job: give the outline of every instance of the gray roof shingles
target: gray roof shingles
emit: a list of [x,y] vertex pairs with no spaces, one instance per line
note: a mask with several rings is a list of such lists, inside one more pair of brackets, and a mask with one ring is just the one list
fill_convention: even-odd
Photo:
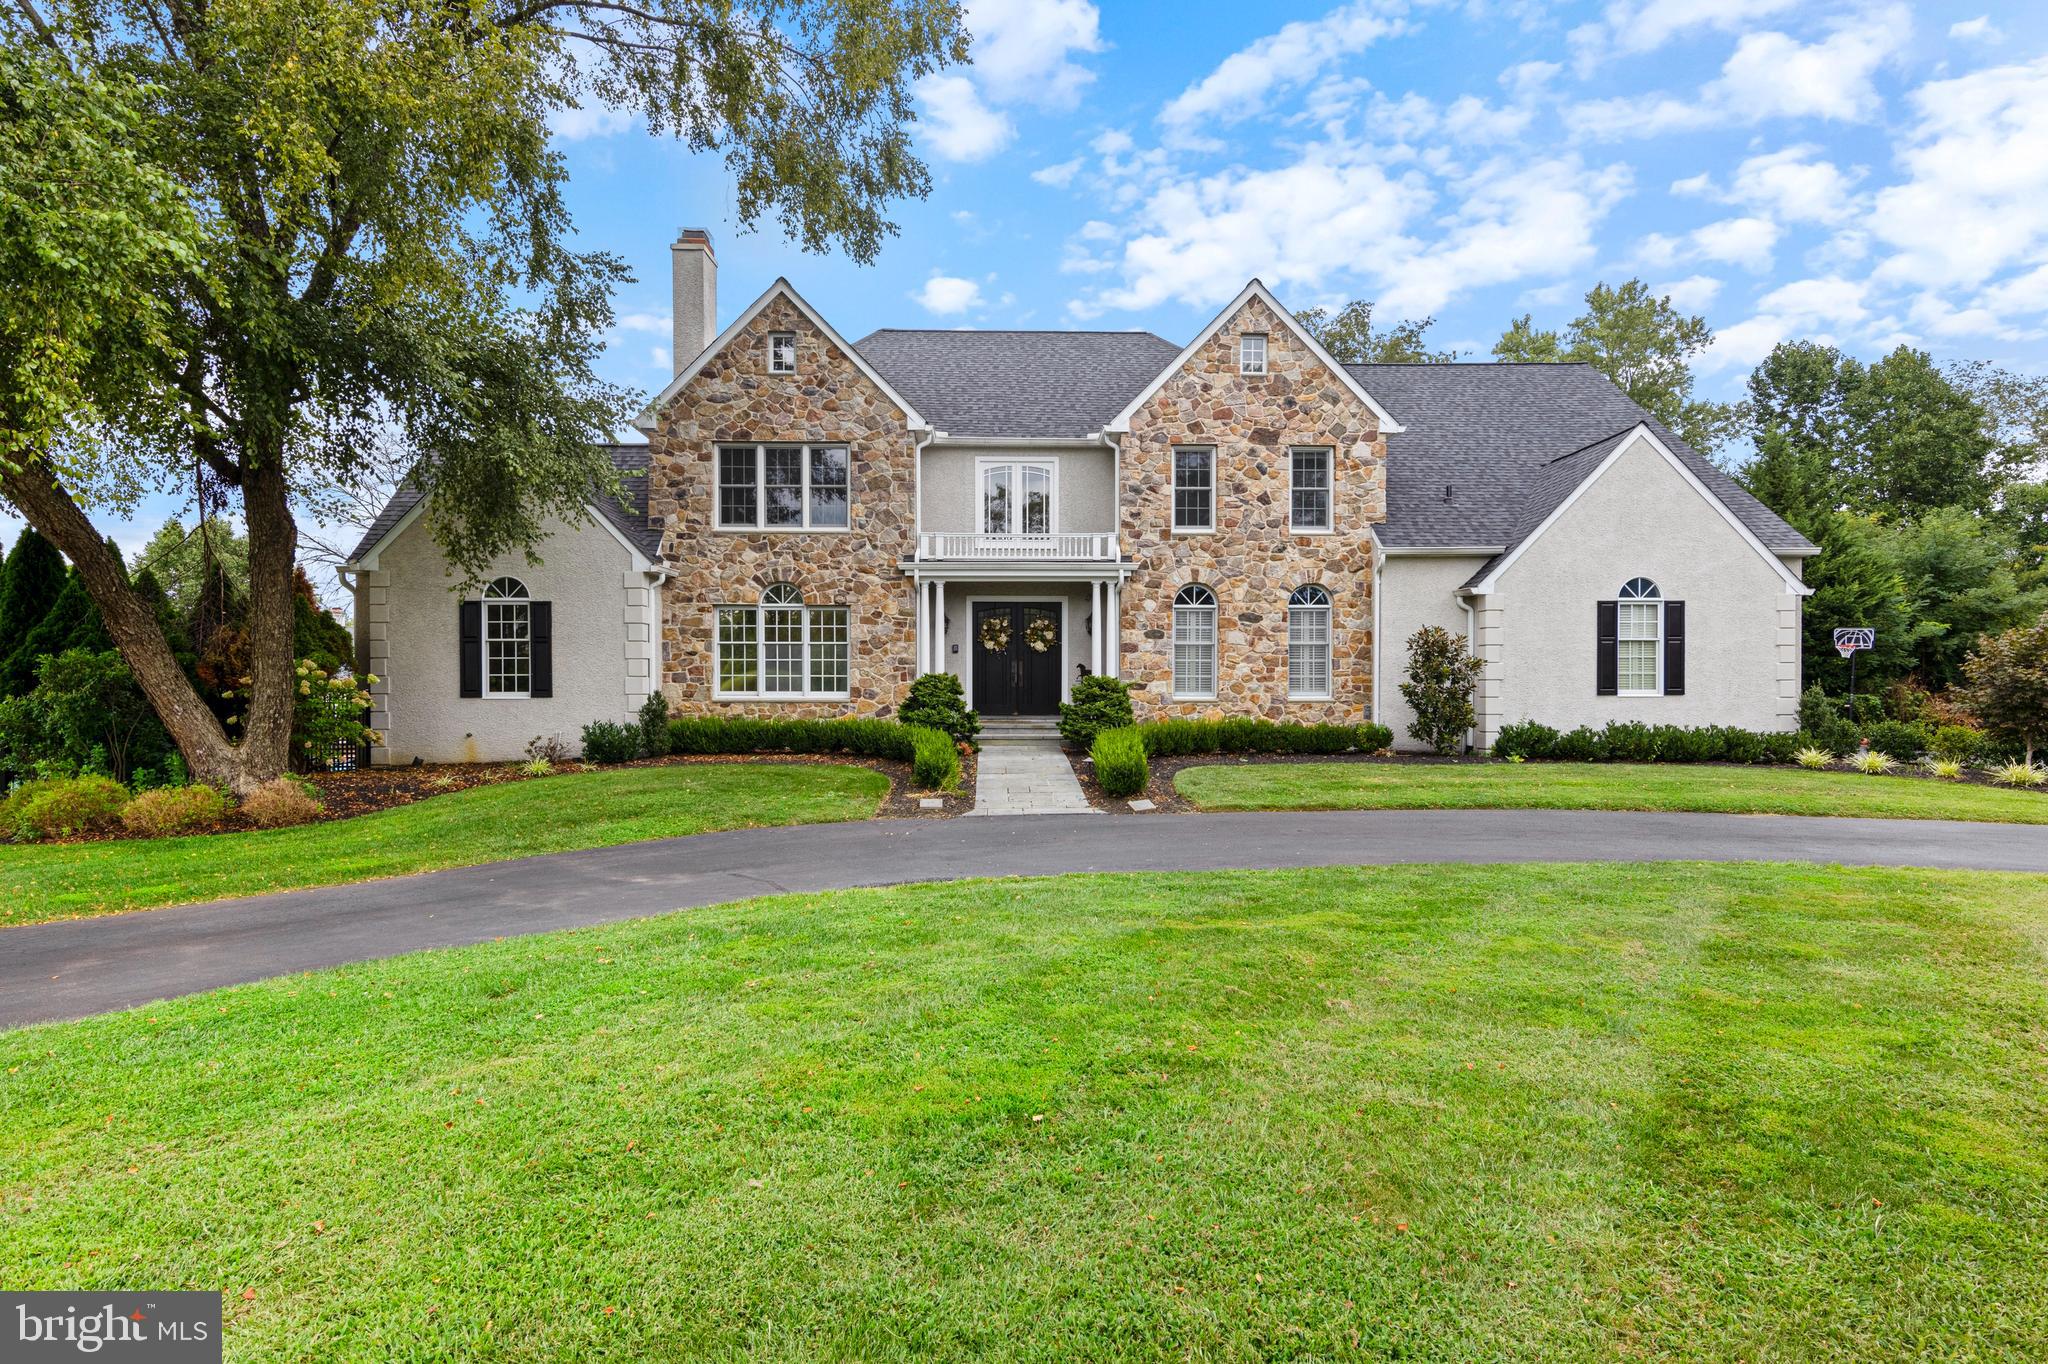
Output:
[[[615,470],[619,471],[624,501],[607,495],[593,498],[591,505],[608,522],[651,559],[657,558],[661,536],[646,514],[648,490],[648,458],[645,444],[605,446]],[[398,489],[379,512],[349,556],[349,563],[358,562],[421,501],[422,492],[407,483]]]
[[[1468,364],[1346,366],[1405,430],[1388,438],[1388,511],[1376,534],[1388,548],[1513,548],[1584,480],[1627,431],[1643,423],[1773,552],[1810,553],[1814,546],[1708,460],[1691,450],[1589,364]],[[971,331],[881,330],[854,347],[937,430],[955,436],[1030,439],[1086,437],[1101,430],[1179,354],[1181,347],[1145,332]],[[653,558],[661,535],[647,520],[646,446],[610,446],[613,463],[624,476],[626,502],[599,498],[596,509]],[[373,524],[352,557],[360,557],[418,501],[418,493],[402,488]]]

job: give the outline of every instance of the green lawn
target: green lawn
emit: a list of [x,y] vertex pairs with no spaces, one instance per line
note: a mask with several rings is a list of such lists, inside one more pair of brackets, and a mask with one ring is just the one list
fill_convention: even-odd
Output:
[[1221,763],[1180,770],[1174,782],[1179,794],[1205,810],[1421,808],[1546,808],[1759,813],[2048,823],[2048,795],[1952,782],[1797,769],[1643,764],[1483,763],[1436,765],[1401,763]]
[[52,919],[347,882],[530,855],[741,827],[852,820],[871,817],[888,793],[888,777],[869,768],[821,764],[685,764],[588,772],[475,788],[366,816],[281,830],[163,839],[35,846],[0,846],[0,927]]
[[1442,867],[1005,881],[782,898],[301,976],[0,1039],[0,1235],[10,1288],[220,1287],[230,1294],[230,1360],[969,1359],[2041,1359],[2048,1330],[2048,877],[1682,863],[1649,867]]

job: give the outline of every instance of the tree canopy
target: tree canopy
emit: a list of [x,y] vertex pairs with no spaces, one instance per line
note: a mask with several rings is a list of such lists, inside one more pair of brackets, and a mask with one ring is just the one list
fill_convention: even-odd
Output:
[[1695,399],[1692,360],[1713,341],[1704,317],[1684,315],[1637,278],[1616,287],[1599,283],[1584,296],[1585,310],[1560,332],[1537,327],[1529,314],[1513,320],[1493,347],[1494,358],[1506,362],[1541,363],[1576,362],[1589,364],[1600,371],[1686,443],[1710,456],[1735,434],[1739,417],[1733,406]]
[[[635,112],[653,129],[725,158],[743,227],[771,218],[802,247],[871,261],[890,232],[889,203],[929,184],[908,140],[913,82],[965,54],[966,35],[952,0],[761,0],[744,7],[679,0],[526,0],[453,7],[393,0],[57,0],[44,15],[18,3],[0,22],[0,404],[0,493],[72,561],[134,673],[200,777],[246,788],[283,770],[290,727],[296,519],[405,474],[430,494],[427,524],[461,575],[535,544],[549,515],[581,521],[590,495],[616,478],[598,445],[634,411],[638,396],[597,380],[593,366],[625,268],[611,254],[577,249],[548,118],[587,100]],[[127,507],[142,488],[189,490],[202,518],[232,514],[247,528],[250,701],[242,742],[232,743],[190,686],[91,516]]]
[[1353,300],[1333,315],[1323,308],[1311,308],[1295,314],[1297,321],[1341,364],[1391,363],[1449,363],[1460,358],[1456,350],[1430,350],[1425,334],[1435,321],[1433,317],[1397,321],[1390,327],[1376,331],[1373,322],[1374,303],[1367,300]]

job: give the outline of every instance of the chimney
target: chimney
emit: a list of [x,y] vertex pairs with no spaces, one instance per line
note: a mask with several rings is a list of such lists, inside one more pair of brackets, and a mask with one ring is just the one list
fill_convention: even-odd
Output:
[[679,373],[700,354],[716,335],[716,263],[708,231],[698,228],[683,228],[672,248],[673,289],[673,371]]

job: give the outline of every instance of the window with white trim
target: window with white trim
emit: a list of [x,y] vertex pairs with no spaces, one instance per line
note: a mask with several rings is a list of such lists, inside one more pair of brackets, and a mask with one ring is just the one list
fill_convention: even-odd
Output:
[[988,534],[1051,534],[1055,529],[1055,502],[1056,470],[1053,464],[986,460],[978,462],[981,487],[981,532]]
[[797,368],[796,334],[787,332],[770,333],[768,340],[769,356],[769,372],[775,374],[794,374]]
[[482,607],[486,697],[528,697],[531,693],[532,638],[530,598],[524,583],[514,577],[500,577],[487,584],[482,595]]
[[1288,613],[1288,694],[1290,699],[1328,699],[1331,694],[1332,614],[1331,599],[1326,589],[1316,584],[1307,584],[1297,589],[1290,597]]
[[850,454],[847,446],[835,444],[761,444],[717,446],[716,522],[720,529],[839,530],[849,526],[850,488]]
[[1661,591],[1653,581],[1639,576],[1625,584],[1620,591],[1617,608],[1617,689],[1620,695],[1657,695],[1662,693],[1661,666],[1663,632]]
[[1332,472],[1333,452],[1327,448],[1298,448],[1290,451],[1290,529],[1297,532],[1327,531],[1332,529]]
[[1239,340],[1240,373],[1246,375],[1264,375],[1268,372],[1267,361],[1267,351],[1268,335],[1259,333],[1244,333]]
[[1173,609],[1173,696],[1178,699],[1212,699],[1216,693],[1217,655],[1217,605],[1215,596],[1208,587],[1198,583],[1185,586],[1176,594]]
[[1174,470],[1172,528],[1177,531],[1214,530],[1215,486],[1214,450],[1209,448],[1177,448],[1172,451]]
[[785,583],[770,586],[755,605],[717,607],[715,695],[722,698],[800,699],[809,698],[844,699],[850,692],[850,610],[845,606],[808,606],[796,588]]

